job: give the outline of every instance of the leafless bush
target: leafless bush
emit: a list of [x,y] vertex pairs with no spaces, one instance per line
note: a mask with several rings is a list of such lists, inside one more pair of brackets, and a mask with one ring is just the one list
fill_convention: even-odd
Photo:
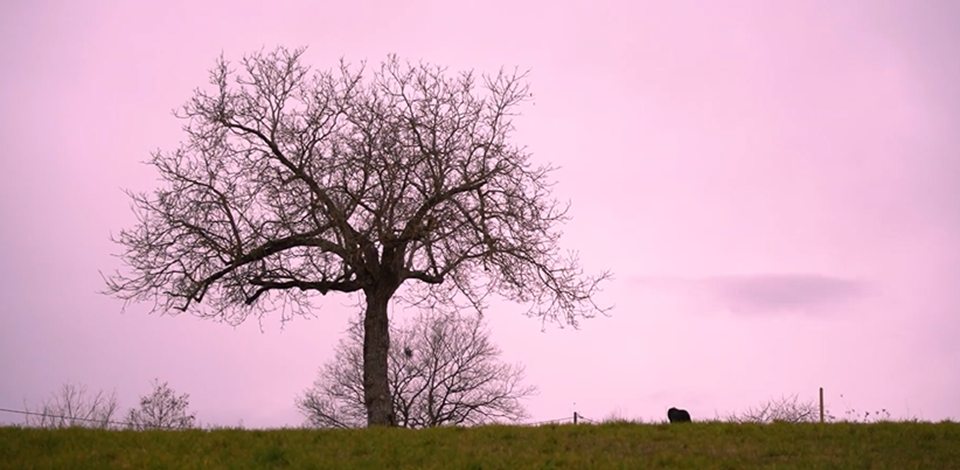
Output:
[[196,418],[194,413],[187,411],[189,404],[189,394],[178,395],[168,386],[167,382],[161,383],[156,379],[153,383],[153,393],[148,396],[141,396],[139,408],[130,409],[127,415],[128,427],[136,430],[159,429],[186,429],[195,427]]
[[744,423],[750,422],[757,423],[790,422],[788,423],[819,422],[819,405],[813,401],[800,401],[796,394],[790,396],[784,396],[778,399],[771,399],[755,407],[749,408],[743,412],[730,414],[726,419],[728,421]]
[[85,385],[68,383],[63,385],[59,391],[55,392],[36,409],[31,409],[27,405],[26,426],[47,428],[84,427],[106,429],[116,426],[113,418],[118,409],[117,401],[115,392],[108,394],[101,390],[94,394],[89,394]]

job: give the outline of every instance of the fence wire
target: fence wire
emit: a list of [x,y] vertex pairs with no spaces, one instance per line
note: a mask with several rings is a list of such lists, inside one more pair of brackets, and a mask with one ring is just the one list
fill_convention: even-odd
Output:
[[[129,422],[77,417],[30,411],[26,410],[18,410],[6,408],[0,408],[0,412],[12,413],[27,416],[35,416],[43,418],[56,419],[63,420],[72,423],[77,421],[94,423],[102,425],[113,425],[126,428],[134,428],[134,423]],[[179,427],[173,426],[150,426],[146,429],[180,429]],[[40,427],[70,427],[68,426],[60,426],[37,426]]]
[[[124,428],[133,428],[134,424],[130,422],[77,417],[30,411],[28,410],[19,410],[7,408],[0,408],[0,412],[24,415],[25,416],[35,416],[44,418],[64,420],[71,423],[78,421],[84,422],[95,423],[101,425],[112,425]],[[577,424],[583,423],[592,424],[597,424],[595,421],[575,412],[574,416],[526,423],[517,423],[521,426],[541,426],[545,425],[570,423]],[[147,429],[164,429],[169,430],[182,428],[174,426],[151,426]],[[46,426],[49,427],[69,427],[67,426]]]

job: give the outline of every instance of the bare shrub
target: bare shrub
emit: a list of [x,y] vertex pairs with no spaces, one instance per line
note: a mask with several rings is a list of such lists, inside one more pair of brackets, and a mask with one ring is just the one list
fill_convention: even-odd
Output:
[[105,429],[114,427],[118,424],[112,420],[118,409],[115,391],[108,394],[101,390],[94,394],[88,393],[86,385],[66,383],[61,389],[55,392],[37,408],[32,410],[26,405],[28,413],[25,422],[26,426],[46,428],[85,427]]
[[725,419],[728,421],[744,423],[750,422],[759,423],[787,422],[791,423],[810,422],[819,422],[819,405],[813,401],[800,401],[795,393],[794,395],[784,396],[778,399],[771,399],[755,407],[749,408],[739,413],[732,413]]
[[153,382],[153,392],[149,395],[140,397],[140,407],[130,409],[127,415],[127,424],[130,429],[140,430],[155,429],[186,429],[195,427],[196,421],[195,413],[188,412],[189,402],[189,395],[185,393],[178,396],[169,386],[167,382],[160,383],[157,378]]

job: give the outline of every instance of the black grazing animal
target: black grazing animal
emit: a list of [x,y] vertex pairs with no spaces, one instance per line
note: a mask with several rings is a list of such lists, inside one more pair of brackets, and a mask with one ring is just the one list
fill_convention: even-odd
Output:
[[668,418],[671,423],[687,422],[691,422],[691,418],[689,413],[686,410],[674,408],[670,408],[667,414]]

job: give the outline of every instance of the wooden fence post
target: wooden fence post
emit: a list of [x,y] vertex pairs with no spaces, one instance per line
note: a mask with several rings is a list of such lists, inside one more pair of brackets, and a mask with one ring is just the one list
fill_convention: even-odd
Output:
[[823,387],[819,387],[819,402],[820,418],[820,422],[823,423],[824,421],[824,406],[823,391]]

